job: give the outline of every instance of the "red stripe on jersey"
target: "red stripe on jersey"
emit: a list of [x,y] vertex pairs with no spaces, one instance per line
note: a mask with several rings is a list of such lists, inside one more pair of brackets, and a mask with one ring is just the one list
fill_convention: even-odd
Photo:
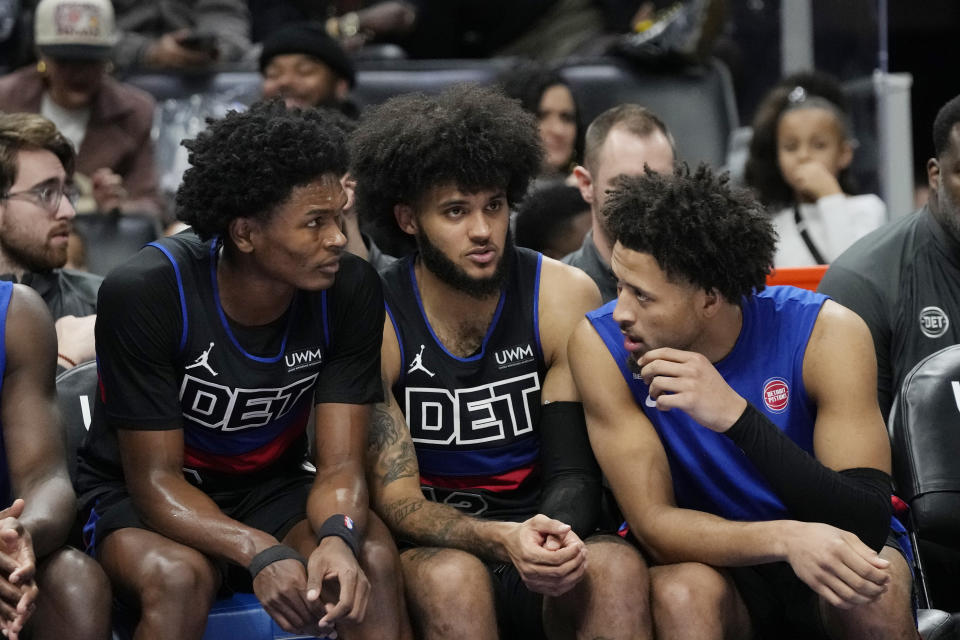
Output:
[[280,433],[275,439],[260,447],[242,454],[232,455],[214,454],[195,449],[185,445],[184,450],[184,466],[231,474],[239,474],[257,471],[268,466],[279,458],[293,441],[303,433],[303,429],[291,428]]
[[484,489],[496,492],[513,490],[518,488],[529,476],[533,471],[535,467],[532,465],[512,470],[503,474],[488,476],[437,476],[421,475],[421,484],[449,489]]

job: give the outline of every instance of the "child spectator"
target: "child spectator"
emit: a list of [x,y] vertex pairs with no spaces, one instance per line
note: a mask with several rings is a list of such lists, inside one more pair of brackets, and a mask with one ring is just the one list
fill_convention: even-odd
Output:
[[852,190],[846,172],[853,158],[854,142],[841,88],[835,80],[825,74],[809,74],[791,76],[767,94],[757,111],[745,176],[747,183],[757,190],[760,199],[770,212],[779,238],[775,259],[775,266],[803,266],[829,263],[856,240],[886,222],[886,207],[876,195],[848,195]]

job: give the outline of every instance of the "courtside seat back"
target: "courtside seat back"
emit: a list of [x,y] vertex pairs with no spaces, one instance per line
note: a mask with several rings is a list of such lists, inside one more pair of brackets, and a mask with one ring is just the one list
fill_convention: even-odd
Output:
[[918,363],[906,377],[891,412],[889,425],[894,457],[894,472],[898,495],[910,505],[916,534],[919,538],[960,550],[960,344],[940,350]]

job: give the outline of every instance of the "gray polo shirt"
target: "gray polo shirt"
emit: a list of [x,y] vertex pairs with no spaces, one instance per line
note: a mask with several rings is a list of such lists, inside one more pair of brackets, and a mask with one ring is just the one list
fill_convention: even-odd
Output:
[[617,279],[609,266],[600,255],[593,241],[592,229],[586,233],[581,248],[569,254],[562,259],[563,263],[579,268],[592,278],[598,287],[604,304],[617,297]]

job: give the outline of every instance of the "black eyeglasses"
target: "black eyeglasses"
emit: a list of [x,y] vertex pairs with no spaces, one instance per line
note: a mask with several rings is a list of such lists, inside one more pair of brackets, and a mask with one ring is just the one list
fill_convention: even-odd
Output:
[[33,203],[52,214],[56,214],[61,203],[62,197],[66,196],[71,205],[75,207],[80,194],[79,190],[73,184],[45,183],[30,189],[18,192],[9,192],[2,199],[22,198]]

